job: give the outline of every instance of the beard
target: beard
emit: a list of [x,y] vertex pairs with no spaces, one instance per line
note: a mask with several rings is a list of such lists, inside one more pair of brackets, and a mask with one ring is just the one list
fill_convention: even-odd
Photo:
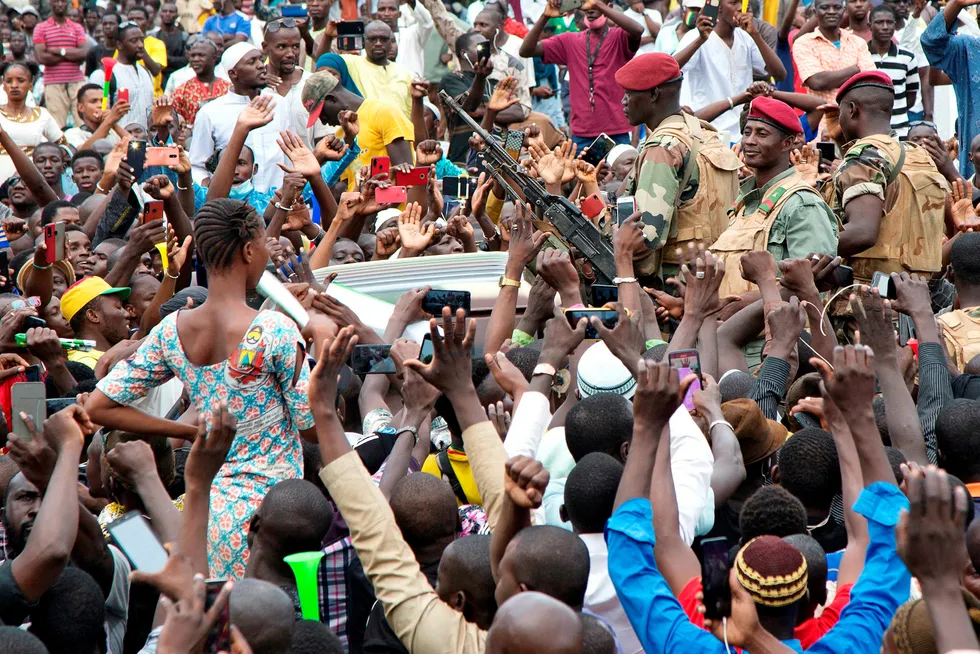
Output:
[[8,560],[12,560],[24,550],[29,534],[28,532],[33,525],[33,521],[26,522],[19,531],[14,529],[4,514],[2,521],[6,536],[6,556]]

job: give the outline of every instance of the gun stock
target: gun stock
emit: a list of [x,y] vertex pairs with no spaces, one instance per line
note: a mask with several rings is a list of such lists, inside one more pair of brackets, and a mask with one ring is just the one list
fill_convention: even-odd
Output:
[[542,184],[525,173],[514,159],[503,148],[499,142],[461,108],[459,104],[445,91],[441,91],[440,96],[448,110],[456,115],[484,140],[486,148],[480,155],[488,171],[516,201],[521,201],[521,197],[510,181],[519,185],[526,201],[532,205],[537,213],[550,221],[564,241],[575,247],[590,263],[599,283],[610,284],[616,275],[615,259],[612,247],[595,225],[581,213],[576,206],[563,196],[550,194]]

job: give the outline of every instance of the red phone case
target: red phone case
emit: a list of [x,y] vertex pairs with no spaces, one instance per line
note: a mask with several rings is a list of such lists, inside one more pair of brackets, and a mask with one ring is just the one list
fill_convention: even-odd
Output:
[[117,94],[117,102],[123,102],[121,101],[129,102],[129,89],[124,88],[119,90]]
[[591,219],[602,213],[605,208],[605,204],[597,193],[595,193],[582,200],[580,207],[583,214]]
[[407,201],[407,192],[405,187],[401,186],[389,186],[391,187],[377,189],[375,193],[376,202],[388,204],[399,204]]
[[144,207],[143,224],[157,220],[162,220],[164,216],[164,205],[163,201],[147,201]]
[[57,238],[57,230],[56,223],[50,223],[44,227],[44,240],[46,248],[45,255],[46,264],[50,265],[56,262]]
[[382,174],[386,174],[390,172],[390,157],[373,157],[371,163],[371,177]]
[[396,170],[395,177],[395,183],[399,186],[410,186],[425,185],[428,180],[429,169],[426,167],[417,167],[405,172]]

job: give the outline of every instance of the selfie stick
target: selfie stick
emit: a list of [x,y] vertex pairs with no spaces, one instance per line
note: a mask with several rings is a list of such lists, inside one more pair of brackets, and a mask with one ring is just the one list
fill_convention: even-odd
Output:
[[292,554],[287,556],[283,559],[291,568],[296,579],[302,616],[306,620],[320,621],[319,604],[318,572],[320,561],[324,555],[323,551],[312,551]]
[[257,286],[257,291],[270,300],[297,323],[302,330],[309,322],[309,315],[299,302],[272,273],[264,270]]

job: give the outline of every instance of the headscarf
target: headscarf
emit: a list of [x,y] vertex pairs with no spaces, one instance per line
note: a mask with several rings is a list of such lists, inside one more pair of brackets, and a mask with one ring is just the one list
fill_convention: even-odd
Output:
[[363,95],[351,77],[348,70],[346,63],[339,54],[331,53],[322,54],[317,60],[316,65],[316,71],[326,67],[333,69],[340,73],[341,79],[341,85],[347,90],[359,97],[363,97]]

